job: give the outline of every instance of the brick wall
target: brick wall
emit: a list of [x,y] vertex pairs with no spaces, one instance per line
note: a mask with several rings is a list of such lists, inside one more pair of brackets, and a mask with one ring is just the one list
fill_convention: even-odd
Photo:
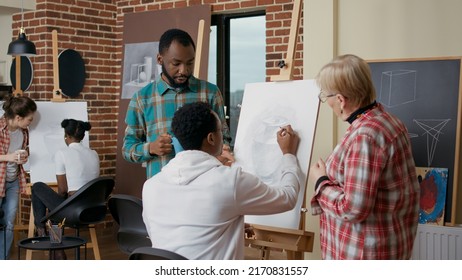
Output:
[[[34,76],[31,87],[25,94],[36,100],[50,100],[53,96],[53,84],[52,30],[56,29],[58,33],[58,53],[66,49],[73,49],[81,54],[84,60],[86,69],[86,80],[85,85],[80,96],[71,101],[87,101],[89,110],[89,120],[93,127],[90,133],[90,146],[99,153],[101,161],[101,173],[105,175],[115,175],[116,137],[118,93],[119,62],[116,51],[116,7],[111,0],[81,1],[73,0],[37,0],[36,10],[24,14],[24,27],[29,40],[35,43],[38,55],[31,57],[34,70]],[[15,34],[20,24],[21,15],[16,13],[13,17],[13,28]]]
[[[115,159],[117,152],[117,111],[121,77],[123,19],[125,14],[206,4],[212,5],[212,13],[265,9],[267,23],[266,72],[268,82],[270,76],[279,74],[278,62],[285,58],[290,30],[293,5],[293,0],[125,0],[36,0],[36,10],[24,13],[23,25],[29,40],[33,41],[37,48],[37,55],[31,58],[34,69],[34,76],[31,87],[25,94],[36,100],[49,100],[53,97],[52,30],[58,30],[58,52],[67,49],[73,49],[79,52],[85,61],[86,73],[86,83],[80,96],[74,101],[88,101],[89,119],[93,127],[91,131],[90,146],[100,154],[102,174],[115,176]],[[303,54],[302,35],[302,21],[298,34],[294,67],[294,79],[303,79]],[[16,38],[22,15],[16,13],[13,17],[13,30],[12,39]],[[26,207],[22,213],[29,213]]]

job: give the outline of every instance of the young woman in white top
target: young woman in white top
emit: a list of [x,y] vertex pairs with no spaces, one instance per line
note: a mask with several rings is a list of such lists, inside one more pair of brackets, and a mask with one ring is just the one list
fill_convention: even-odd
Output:
[[100,173],[100,167],[98,153],[81,144],[81,142],[85,135],[85,131],[89,131],[91,127],[90,123],[72,119],[64,119],[61,124],[64,129],[64,141],[68,147],[58,150],[54,156],[54,160],[56,169],[56,174],[58,189],[58,193],[43,182],[34,183],[31,190],[32,194],[31,200],[34,214],[36,231],[38,236],[42,236],[46,235],[45,228],[45,224],[41,222],[42,218],[46,216],[46,209],[53,210],[69,196],[90,181],[98,177]]
[[[28,149],[29,138],[28,127],[33,120],[34,114],[37,109],[36,103],[28,97],[24,96],[15,97],[13,96],[7,96],[3,104],[4,115],[0,117],[0,206],[4,212],[4,216],[1,223],[6,225],[6,242],[0,237],[0,259],[7,259],[9,254],[13,239],[13,230],[19,199],[19,194],[25,191],[26,185],[26,174],[22,165],[26,162],[29,154]],[[0,231],[2,238],[4,233]]]

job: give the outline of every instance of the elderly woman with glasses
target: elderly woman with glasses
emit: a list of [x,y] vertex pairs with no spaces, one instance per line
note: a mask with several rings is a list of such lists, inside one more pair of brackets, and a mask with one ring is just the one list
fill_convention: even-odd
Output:
[[343,138],[325,162],[321,159],[310,168],[310,178],[315,184],[315,192],[311,201],[312,215],[320,215],[320,239],[323,259],[410,259],[417,228],[420,190],[407,129],[398,118],[385,111],[383,106],[375,101],[375,92],[368,64],[362,59],[354,55],[344,55],[336,58],[322,68],[316,78],[318,86],[322,89],[319,95],[320,101],[330,106],[338,118],[350,124]]

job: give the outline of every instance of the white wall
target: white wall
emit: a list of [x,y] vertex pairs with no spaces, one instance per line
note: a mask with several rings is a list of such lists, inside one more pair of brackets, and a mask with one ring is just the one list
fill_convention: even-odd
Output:
[[[314,77],[319,69],[334,56],[349,53],[355,54],[367,60],[372,59],[412,58],[455,56],[462,56],[462,33],[459,28],[462,24],[462,18],[459,13],[462,9],[462,1],[458,0],[304,0],[304,7],[305,18],[304,25],[304,78],[309,79]],[[332,149],[333,143],[342,137],[347,127],[345,123],[336,119],[326,104],[322,104],[318,121],[312,163],[320,157],[326,158]],[[306,259],[320,259],[319,240],[319,219],[308,214],[306,221],[306,230],[315,231],[315,252],[306,254]],[[313,185],[309,183],[307,187],[307,203],[308,207],[312,193]]]
[[[16,0],[0,0],[0,38],[2,38],[0,45],[0,61],[6,61],[6,70],[7,84],[11,84],[9,73],[11,65],[12,57],[7,54],[9,44],[12,40],[12,36],[13,32],[12,27],[12,18],[13,14],[21,12],[22,6],[22,1]],[[34,10],[36,5],[36,0],[24,0],[23,5],[24,11],[29,10]],[[17,38],[18,32],[17,30],[14,34],[15,38]],[[0,71],[4,71],[2,63],[0,66],[1,68]]]
[[5,61],[7,65],[0,64],[1,70],[0,68],[0,73],[4,73],[5,69],[2,68],[5,67],[6,69],[7,84],[11,84],[10,80],[9,73],[12,57],[7,54],[8,46],[11,41],[12,35],[12,28],[11,30],[12,22],[12,15],[17,9],[2,7],[0,7],[0,26],[3,28],[0,28],[0,38],[4,38],[0,46],[0,61]]

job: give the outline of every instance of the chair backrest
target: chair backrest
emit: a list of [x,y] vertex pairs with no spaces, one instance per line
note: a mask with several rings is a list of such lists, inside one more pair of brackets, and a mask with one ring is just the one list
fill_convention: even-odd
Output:
[[115,194],[110,196],[108,203],[108,207],[113,218],[119,225],[117,236],[118,246],[121,251],[129,255],[134,250],[139,247],[151,246],[151,242],[148,235],[142,216],[142,212],[143,208],[141,199],[134,196],[123,194]]
[[142,247],[135,249],[130,255],[129,259],[132,260],[186,260],[188,259],[181,255],[174,252],[157,248],[147,247]]
[[63,202],[57,207],[48,213],[42,220],[42,222],[49,220],[56,222],[60,222],[65,218],[65,226],[77,228],[83,225],[94,224],[101,222],[105,219],[107,211],[106,203],[108,198],[114,187],[115,183],[114,179],[110,177],[99,177],[90,181]]
[[119,231],[127,231],[140,234],[146,236],[148,235],[142,216],[142,200],[134,196],[123,194],[115,194],[111,195],[108,201],[108,207],[110,212],[114,219],[119,225]]

